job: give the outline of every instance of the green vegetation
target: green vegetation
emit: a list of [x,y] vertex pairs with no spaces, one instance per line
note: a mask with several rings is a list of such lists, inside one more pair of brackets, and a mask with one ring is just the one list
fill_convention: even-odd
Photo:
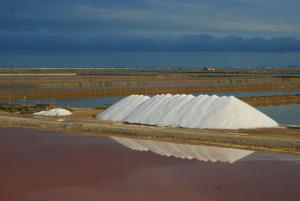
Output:
[[29,114],[34,114],[32,113],[38,112],[43,110],[47,110],[51,109],[55,107],[55,105],[49,104],[44,104],[28,105],[16,104],[12,104],[0,103],[0,111],[5,112],[12,113]]
[[96,106],[95,109],[99,109],[104,110],[111,106],[111,104],[103,104],[105,105]]
[[67,111],[73,112],[74,110],[74,108],[70,107],[66,107],[63,109],[69,110]]

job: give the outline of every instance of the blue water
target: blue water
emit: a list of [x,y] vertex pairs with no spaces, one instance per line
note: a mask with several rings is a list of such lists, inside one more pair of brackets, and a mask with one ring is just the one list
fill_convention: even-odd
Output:
[[269,116],[276,121],[281,124],[300,125],[300,104],[290,104],[288,105],[277,105],[271,106],[273,105],[267,106],[262,106],[256,108]]
[[274,67],[281,66],[300,66],[300,53],[250,53],[228,52],[89,52],[67,52],[69,53],[51,54],[42,54],[38,53],[34,54],[0,54],[0,66],[5,66],[14,67],[18,66],[27,67],[125,67],[129,68],[144,67],[161,67],[165,68],[180,67],[199,67],[210,64],[218,67],[265,67],[270,66]]

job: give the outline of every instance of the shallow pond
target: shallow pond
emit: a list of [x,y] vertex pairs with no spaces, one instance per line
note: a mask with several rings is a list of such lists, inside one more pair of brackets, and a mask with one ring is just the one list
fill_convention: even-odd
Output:
[[59,133],[20,128],[0,128],[0,200],[19,201],[42,201],[65,200],[80,201],[87,200],[91,201],[102,200],[174,200],[249,201],[280,201],[284,200],[299,201],[300,169],[300,157],[295,155],[267,153],[262,153],[244,150],[181,144],[120,138],[76,136],[70,136]]
[[281,105],[261,106],[256,108],[258,109],[275,120],[276,121],[281,124],[298,125],[300,125],[300,104],[292,104],[288,105]]

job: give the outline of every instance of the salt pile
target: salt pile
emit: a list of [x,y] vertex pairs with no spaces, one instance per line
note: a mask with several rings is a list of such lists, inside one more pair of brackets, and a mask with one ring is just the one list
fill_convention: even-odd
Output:
[[52,109],[48,111],[43,111],[35,113],[34,114],[34,115],[49,116],[66,116],[71,115],[73,114],[69,111],[68,110],[59,108],[54,108],[56,109]]
[[[134,109],[143,102],[150,98],[151,97],[140,95],[132,95],[125,97],[125,98],[118,102],[113,105],[99,115],[96,116],[96,119],[100,118],[108,120],[117,121],[121,121]],[[129,109],[130,107],[130,111]]]
[[265,128],[279,126],[276,122],[264,114],[253,107],[232,96],[224,96],[220,97],[215,95],[212,96],[204,95],[195,96],[191,95],[178,95],[165,94],[153,96],[153,97],[133,95],[127,97],[121,100],[103,112],[97,115],[96,119],[117,121],[150,125],[167,126],[193,128],[227,129],[254,128]]
[[241,150],[239,149],[225,148],[206,146],[196,145],[178,144],[174,143],[157,141],[144,140],[130,139],[128,138],[110,137],[115,141],[133,150],[142,151],[150,151],[157,154],[168,157],[172,156],[177,158],[186,159],[196,159],[202,161],[207,161],[216,162],[218,161],[232,163],[253,153],[255,151]]

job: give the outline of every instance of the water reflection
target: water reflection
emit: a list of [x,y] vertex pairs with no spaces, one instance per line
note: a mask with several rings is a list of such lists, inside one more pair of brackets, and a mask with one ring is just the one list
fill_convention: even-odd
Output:
[[[129,201],[147,201],[151,200],[162,201],[170,200],[175,201],[197,201],[201,200],[212,201],[291,201],[299,201],[300,170],[299,157],[292,159],[290,155],[282,155],[278,161],[278,154],[266,153],[253,153],[232,164],[220,162],[216,163],[193,160],[183,160],[173,157],[166,157],[148,152],[134,151],[107,137],[72,136],[50,131],[40,131],[35,129],[15,128],[0,128],[0,201],[97,201],[101,200],[110,201],[116,200]],[[168,147],[168,154],[182,155],[182,151],[189,156],[198,150],[189,149],[183,148],[174,150]],[[151,145],[157,149],[162,148],[155,143]],[[149,149],[145,145],[139,149]],[[217,155],[226,154],[228,152],[221,152]]]
[[178,158],[185,159],[196,159],[200,161],[209,161],[214,162],[218,161],[230,163],[233,163],[255,152],[254,151],[244,150],[239,149],[227,148],[208,146],[199,145],[179,144],[175,143],[147,140],[134,139],[128,138],[110,137],[115,141],[127,147],[132,150],[143,151],[150,151],[159,155],[170,157],[171,156]]

